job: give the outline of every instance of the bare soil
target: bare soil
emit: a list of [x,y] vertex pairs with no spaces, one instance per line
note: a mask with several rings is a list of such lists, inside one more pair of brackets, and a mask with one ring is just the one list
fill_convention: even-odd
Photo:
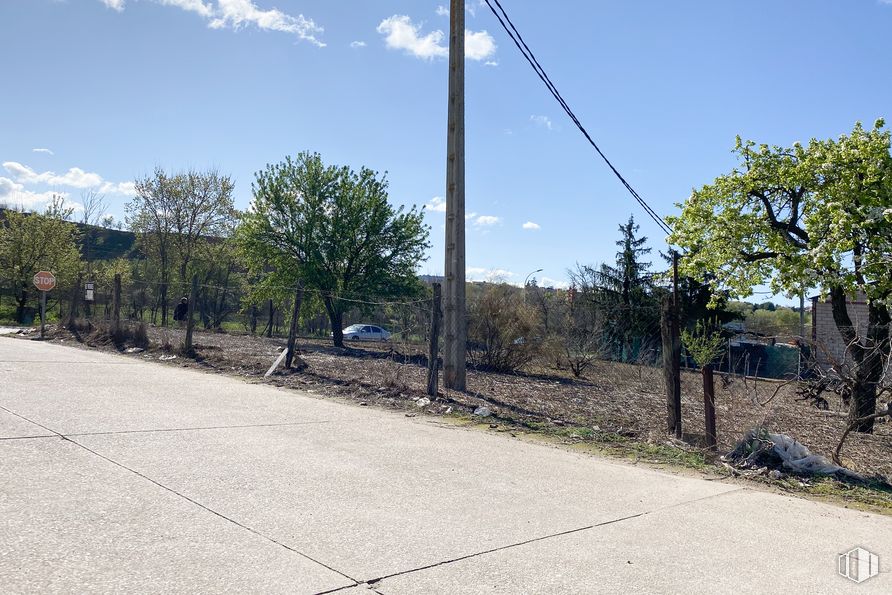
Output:
[[[666,407],[661,369],[655,367],[600,361],[579,380],[566,371],[545,367],[533,373],[511,375],[468,370],[467,392],[447,391],[441,386],[438,398],[419,408],[418,401],[425,398],[427,358],[421,346],[398,342],[353,344],[343,350],[332,346],[330,340],[300,338],[299,355],[309,366],[300,372],[280,370],[264,381],[263,375],[286,345],[286,339],[197,331],[194,336],[194,358],[178,353],[184,337],[183,329],[148,328],[150,347],[132,356],[180,366],[195,367],[315,393],[320,396],[335,396],[368,405],[407,410],[409,414],[469,414],[483,405],[493,413],[487,422],[514,424],[536,430],[580,428],[656,445],[672,444],[665,432]],[[728,452],[750,428],[763,427],[772,432],[787,434],[809,447],[813,453],[830,457],[847,425],[844,404],[835,394],[827,394],[830,410],[821,410],[798,398],[796,384],[716,374],[716,407],[719,453]],[[851,469],[865,475],[892,479],[892,424],[880,419],[873,435],[850,434],[843,451],[843,462]],[[698,371],[684,371],[682,378],[684,440],[693,450],[704,447],[702,380]],[[115,346],[99,335],[73,337],[69,331],[57,328],[49,333],[54,340],[122,351],[126,346]]]

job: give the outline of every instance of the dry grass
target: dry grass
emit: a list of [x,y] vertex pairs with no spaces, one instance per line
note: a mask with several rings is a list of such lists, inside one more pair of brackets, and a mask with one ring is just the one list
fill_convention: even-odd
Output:
[[[430,413],[440,413],[450,408],[466,413],[483,404],[489,407],[496,419],[532,428],[589,428],[599,435],[619,435],[642,444],[663,445],[668,441],[665,430],[666,407],[660,368],[599,361],[578,380],[568,372],[542,368],[537,374],[512,375],[468,371],[468,392],[441,391],[439,398],[424,409]],[[344,350],[333,348],[327,340],[299,340],[300,355],[310,367],[299,373],[278,373],[269,380],[275,384],[334,395],[367,404],[418,411],[413,402],[426,394],[426,359],[419,347],[401,344],[363,344]],[[725,377],[716,374],[716,416],[720,452],[730,450],[748,429],[759,426],[794,437],[818,454],[830,457],[846,425],[843,404],[832,394],[830,410],[823,411],[797,400],[795,383],[785,385],[772,381]],[[246,377],[260,378],[284,346],[286,340],[196,331],[195,338],[196,359],[179,358],[173,362]],[[850,435],[843,452],[843,461],[856,472],[892,478],[892,423],[878,423],[874,435]],[[704,443],[702,381],[698,372],[682,371],[684,440],[696,448]],[[157,359],[163,352],[161,345],[181,344],[183,329],[147,329],[152,347],[140,357]]]

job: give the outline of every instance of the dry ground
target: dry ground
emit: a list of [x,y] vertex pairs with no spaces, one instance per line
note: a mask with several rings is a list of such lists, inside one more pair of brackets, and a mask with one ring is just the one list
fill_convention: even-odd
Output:
[[[309,367],[301,372],[280,371],[265,381],[324,395],[334,395],[364,404],[404,409],[420,414],[469,413],[480,405],[491,409],[494,422],[517,424],[538,430],[569,428],[626,437],[639,443],[665,445],[665,399],[660,368],[600,361],[581,379],[574,379],[568,372],[544,368],[540,374],[506,375],[469,370],[466,393],[441,390],[438,400],[419,408],[416,401],[426,396],[426,358],[420,347],[402,343],[352,345],[349,349],[337,349],[323,339],[300,339],[298,349]],[[808,446],[814,453],[830,457],[846,425],[842,401],[830,393],[830,409],[825,412],[797,399],[795,384],[716,375],[717,428],[720,452],[728,452],[748,429],[763,426],[773,432],[788,434]],[[172,357],[183,340],[183,329],[149,328],[150,348],[135,356],[162,360],[169,364],[196,367],[260,380],[285,345],[285,339],[197,331],[194,338],[196,358]],[[892,479],[892,423],[878,423],[874,435],[849,435],[842,459],[853,471]],[[685,441],[696,449],[704,444],[702,381],[698,372],[683,371],[682,383]],[[57,329],[50,334],[56,340],[77,342],[68,331]],[[102,346],[86,337],[78,337],[90,346]],[[563,434],[572,437],[586,433],[567,431]]]

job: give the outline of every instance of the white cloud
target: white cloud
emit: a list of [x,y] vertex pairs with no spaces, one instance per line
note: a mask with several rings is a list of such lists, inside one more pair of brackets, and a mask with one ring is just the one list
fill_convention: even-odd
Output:
[[377,32],[385,36],[385,44],[389,49],[402,50],[409,54],[422,59],[429,59],[448,56],[448,48],[442,44],[445,36],[441,30],[436,30],[421,36],[421,25],[415,25],[407,15],[394,15],[380,22],[377,28]]
[[537,125],[546,129],[550,131],[553,130],[553,124],[549,117],[542,115],[530,115],[530,121]]
[[217,8],[215,12],[215,18],[208,23],[211,28],[224,28],[228,26],[237,29],[247,25],[252,24],[260,29],[291,33],[320,47],[326,46],[315,36],[324,32],[323,28],[301,14],[292,16],[277,9],[262,10],[250,0],[217,0]]
[[446,212],[446,202],[444,198],[436,196],[431,199],[431,201],[425,205],[425,210],[432,212]]
[[[326,47],[318,38],[324,31],[323,27],[301,14],[293,16],[275,8],[265,10],[258,7],[253,0],[218,0],[214,3],[210,0],[153,0],[158,4],[175,7],[198,14],[208,21],[208,27],[215,29],[231,28],[235,30],[251,25],[263,30],[289,33],[320,47]],[[120,12],[125,8],[125,0],[99,0],[106,6]]]
[[20,191],[24,189],[23,185],[19,184],[8,178],[4,177],[0,177],[0,199],[1,199],[10,195],[14,192]]
[[542,229],[540,225],[536,223],[531,221],[528,221],[521,226],[525,230],[537,230]]
[[367,45],[365,41],[354,41],[350,43],[350,47],[355,49],[360,48],[366,47],[366,45]]
[[117,194],[131,196],[136,192],[132,181],[117,183],[105,180],[102,176],[94,172],[88,172],[78,167],[72,167],[62,175],[49,171],[39,173],[27,165],[11,161],[2,163],[3,167],[14,179],[1,178],[19,186],[19,191],[25,192],[24,186],[43,185],[58,186],[82,189],[90,188],[104,194]]
[[515,276],[515,273],[504,269],[492,269],[487,271],[485,275],[485,280],[489,282],[501,282],[505,281],[510,278]]
[[0,177],[0,205],[27,210],[40,210],[55,196],[67,197],[67,193],[47,191],[43,192],[34,192],[26,189],[24,185],[5,177]]
[[211,18],[214,14],[214,10],[211,4],[202,0],[155,0],[163,5],[177,7],[187,11],[194,12],[205,18]]
[[125,0],[99,0],[107,7],[113,9],[119,12],[124,10]]
[[465,31],[465,48],[466,58],[477,61],[486,60],[495,55],[497,47],[494,38],[485,30],[477,32]]
[[135,184],[132,180],[127,182],[122,182],[114,185],[114,190],[109,190],[110,193],[115,193],[127,196],[132,196],[136,195],[136,189]]
[[539,287],[551,288],[560,289],[568,289],[570,285],[567,281],[563,281],[554,279],[547,277],[541,277],[538,281]]
[[515,277],[516,274],[508,270],[499,268],[489,269],[481,267],[466,267],[466,276],[467,280],[474,281],[503,282],[510,278]]
[[436,14],[439,16],[443,16],[444,17],[449,16],[450,12],[450,10],[448,6],[442,5],[438,5],[436,10]]
[[[385,44],[388,49],[401,50],[408,54],[418,58],[429,60],[448,57],[448,49],[445,32],[438,29],[422,35],[422,25],[413,23],[408,15],[394,15],[380,22],[377,28],[377,32],[385,36]],[[486,31],[473,32],[467,29],[465,33],[466,38],[465,47],[466,59],[481,61],[491,58],[495,53],[497,48],[494,38]]]
[[42,182],[41,175],[37,174],[33,169],[19,163],[10,161],[2,164],[7,171],[14,176],[17,181],[23,183],[37,183]]
[[95,173],[87,172],[77,167],[70,168],[65,174],[59,175],[49,171],[41,173],[37,173],[31,168],[20,163],[10,161],[2,163],[4,168],[15,177],[16,181],[25,184],[44,184],[86,188],[100,186],[103,182],[102,177]]
[[501,222],[501,218],[500,217],[488,215],[480,215],[475,217],[472,224],[476,227],[488,227],[493,226]]
[[499,62],[494,60],[491,60],[484,62],[485,67],[486,66],[495,67],[499,65]]
[[47,148],[33,148],[31,152],[48,154],[50,155],[54,155],[53,151]]

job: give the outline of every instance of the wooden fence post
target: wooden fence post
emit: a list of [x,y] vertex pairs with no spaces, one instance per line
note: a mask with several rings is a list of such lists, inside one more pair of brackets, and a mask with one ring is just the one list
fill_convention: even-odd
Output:
[[192,280],[190,295],[187,312],[187,325],[184,346],[184,351],[187,355],[193,353],[193,341],[194,319],[195,305],[198,294],[198,275],[194,273]]
[[114,275],[113,302],[113,330],[116,335],[120,330],[120,318],[121,296],[122,287],[121,286],[121,276],[119,273]]
[[715,408],[715,394],[713,368],[712,364],[706,364],[702,369],[704,396],[705,426],[707,447],[714,450],[717,444]]
[[302,285],[299,281],[294,298],[294,303],[291,322],[290,325],[285,364],[285,369],[291,369],[293,361],[297,336],[299,315],[302,301],[303,293]]
[[439,372],[438,349],[440,332],[441,314],[441,306],[442,292],[440,283],[433,283],[433,295],[429,352],[428,361],[427,394],[436,398],[438,394],[438,378]]
[[682,422],[680,376],[680,341],[678,324],[670,295],[666,295],[662,302],[661,314],[662,362],[667,403],[667,430],[678,438],[682,438]]

